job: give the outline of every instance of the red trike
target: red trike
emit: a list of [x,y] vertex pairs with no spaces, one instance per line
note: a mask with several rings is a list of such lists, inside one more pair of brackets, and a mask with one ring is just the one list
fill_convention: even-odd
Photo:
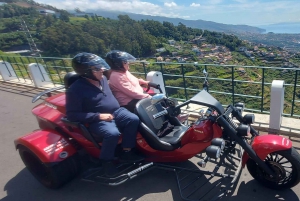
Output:
[[[238,107],[230,105],[225,108],[212,96],[208,92],[207,80],[205,78],[204,89],[189,100],[180,104],[175,104],[171,99],[165,98],[154,102],[150,99],[142,99],[136,106],[136,113],[141,121],[136,141],[137,150],[146,157],[144,163],[134,164],[119,164],[120,174],[113,178],[107,178],[100,170],[94,171],[82,171],[82,158],[90,158],[91,164],[95,164],[101,150],[101,141],[94,138],[89,131],[87,126],[79,122],[69,122],[65,114],[65,92],[51,95],[52,91],[57,90],[61,87],[45,91],[35,97],[33,103],[43,95],[49,95],[42,103],[33,108],[32,112],[36,117],[40,128],[15,140],[15,144],[25,165],[35,178],[45,186],[51,188],[57,188],[69,181],[81,172],[83,180],[100,182],[112,186],[121,184],[150,169],[157,168],[174,171],[177,179],[180,192],[183,199],[188,200],[201,200],[206,193],[197,191],[204,188],[205,184],[210,184],[209,192],[216,187],[217,183],[209,183],[213,177],[220,178],[220,183],[224,180],[228,181],[219,192],[209,199],[215,199],[224,194],[238,179],[242,168],[246,165],[251,175],[258,181],[269,188],[278,189],[290,188],[298,184],[300,180],[300,155],[292,146],[292,142],[288,139],[277,135],[260,135],[251,125],[254,121],[254,115],[250,114],[242,115]],[[190,124],[182,124],[177,117],[181,112],[180,108],[190,104],[196,104],[208,107],[206,112],[201,112],[198,119]],[[202,153],[198,163],[199,168],[185,168],[171,163],[185,161],[195,156],[200,156],[198,153]],[[65,90],[79,77],[75,73],[68,73],[65,77]],[[158,136],[157,134],[166,121],[173,127],[166,136]],[[183,171],[194,178],[189,183],[185,180],[187,176],[182,176]],[[205,168],[210,161],[214,165],[209,172]],[[202,177],[206,178],[205,182],[198,182]]]

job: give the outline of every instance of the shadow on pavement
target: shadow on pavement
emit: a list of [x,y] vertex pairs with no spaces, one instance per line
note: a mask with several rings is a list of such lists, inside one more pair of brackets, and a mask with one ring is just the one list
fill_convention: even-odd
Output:
[[140,176],[119,186],[111,187],[113,186],[105,186],[98,183],[94,183],[81,181],[79,177],[76,178],[65,185],[61,188],[56,190],[48,189],[44,187],[37,181],[33,177],[25,167],[22,171],[21,171],[5,185],[4,190],[8,194],[0,201],[13,201],[20,200],[24,201],[26,200],[31,201],[40,200],[44,201],[61,200],[67,201],[98,200],[108,201],[119,200],[125,201],[142,200],[172,200],[181,201],[180,195],[178,191],[175,177],[173,173],[169,171],[155,170],[155,169],[148,173]]
[[241,182],[240,184],[236,190],[236,195],[231,195],[225,196],[221,199],[219,200],[226,201],[255,201],[253,200],[260,201],[266,200],[269,201],[277,201],[281,200],[294,201],[299,201],[298,197],[292,189],[284,190],[280,191],[267,188],[258,183],[256,180],[252,180],[246,183],[245,182],[245,181]]

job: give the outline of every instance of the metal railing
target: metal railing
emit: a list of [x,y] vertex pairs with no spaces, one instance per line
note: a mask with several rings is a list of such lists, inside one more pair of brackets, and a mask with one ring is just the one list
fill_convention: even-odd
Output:
[[[204,80],[203,69],[205,69],[209,74],[208,78],[209,82],[210,91],[216,99],[225,105],[240,102],[246,103],[246,110],[261,113],[269,113],[270,107],[270,97],[271,85],[273,80],[285,80],[285,95],[284,116],[300,117],[300,92],[298,80],[299,68],[287,68],[260,66],[221,65],[213,64],[174,63],[156,62],[137,62],[130,65],[130,71],[138,77],[146,77],[147,73],[151,71],[160,71],[163,75],[166,92],[168,96],[183,101],[190,98],[202,89],[202,84]],[[58,84],[63,84],[63,78],[66,73],[72,71],[71,62],[71,58],[37,57],[13,56],[5,56],[1,55],[0,60],[10,63],[19,81],[26,80],[32,81],[28,68],[29,63],[38,63],[44,66],[47,74],[53,82],[54,86]]]

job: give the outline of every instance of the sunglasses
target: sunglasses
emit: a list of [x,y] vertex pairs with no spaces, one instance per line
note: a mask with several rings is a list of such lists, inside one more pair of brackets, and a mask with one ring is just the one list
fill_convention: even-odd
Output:
[[104,71],[107,70],[105,67],[101,67],[97,66],[98,67],[93,67],[90,69],[94,72]]

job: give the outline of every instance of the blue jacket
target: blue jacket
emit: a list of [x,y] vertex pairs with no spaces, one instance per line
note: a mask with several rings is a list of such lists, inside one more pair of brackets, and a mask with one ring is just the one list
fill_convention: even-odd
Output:
[[111,114],[120,107],[119,103],[113,95],[108,85],[108,81],[104,75],[100,82],[102,86],[102,90],[89,82],[84,78],[80,78],[71,85],[69,89],[67,89],[66,94],[66,110],[67,118],[71,121],[78,121],[84,123],[90,123],[100,121],[99,116],[100,113],[107,113]]

